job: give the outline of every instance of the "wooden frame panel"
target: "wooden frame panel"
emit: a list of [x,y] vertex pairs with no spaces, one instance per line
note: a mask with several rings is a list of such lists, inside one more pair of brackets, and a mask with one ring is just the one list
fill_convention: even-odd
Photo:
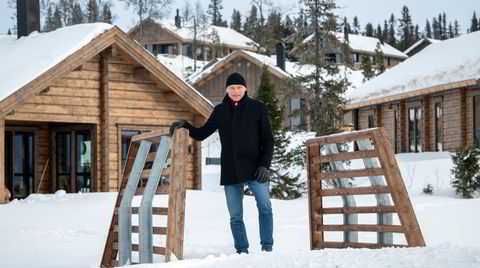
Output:
[[[383,127],[367,130],[333,135],[316,138],[307,141],[308,179],[310,226],[310,241],[311,249],[320,249],[328,247],[337,248],[344,248],[346,242],[329,242],[324,240],[324,232],[334,231],[351,232],[375,232],[382,233],[389,232],[404,233],[409,247],[426,246],[411,203],[399,170],[387,135]],[[365,159],[372,159],[372,155],[379,158],[380,168],[369,168],[353,170],[345,170],[323,171],[318,164],[361,157],[361,154],[349,152],[332,155],[321,155],[320,148],[324,145],[350,142],[360,140],[371,140],[375,154],[365,154]],[[394,206],[343,207],[323,208],[322,197],[327,196],[364,195],[365,194],[390,194],[393,201]],[[323,214],[356,214],[360,213],[369,213],[373,214],[396,213],[400,221],[401,225],[366,224],[325,225]],[[351,187],[328,189],[322,189],[322,179],[333,179],[362,176],[379,176],[384,175],[386,186]],[[350,243],[351,246],[358,247],[377,248],[385,246],[398,246],[393,244],[373,243]]]

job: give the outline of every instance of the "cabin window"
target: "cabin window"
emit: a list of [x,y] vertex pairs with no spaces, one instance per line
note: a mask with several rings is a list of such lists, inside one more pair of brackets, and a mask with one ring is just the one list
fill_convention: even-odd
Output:
[[416,106],[418,107],[413,107],[409,108],[408,112],[409,142],[409,151],[412,152],[422,152],[422,111],[421,106]]
[[337,61],[336,54],[334,53],[326,53],[325,56],[325,61],[332,63],[336,63]]
[[129,147],[132,137],[139,134],[144,133],[150,131],[142,130],[122,130],[121,133],[121,159],[122,171],[123,171],[127,157]]
[[436,143],[435,147],[436,151],[443,151],[443,115],[442,102],[436,102],[435,105],[435,141]]
[[389,57],[387,57],[387,64],[389,68],[391,65],[391,58]]
[[293,98],[295,99],[290,99],[289,105],[290,115],[290,129],[298,129],[305,128],[305,100],[300,98]]
[[373,114],[369,114],[368,117],[368,128],[375,128],[376,126],[375,114],[371,113]]
[[480,96],[474,96],[473,101],[474,124],[473,135],[474,142],[478,148],[479,146],[480,148]]

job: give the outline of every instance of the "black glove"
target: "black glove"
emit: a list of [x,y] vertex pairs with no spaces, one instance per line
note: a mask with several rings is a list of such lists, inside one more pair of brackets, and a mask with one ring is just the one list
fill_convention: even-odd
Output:
[[184,120],[178,120],[180,121],[176,121],[172,122],[169,128],[169,132],[170,136],[173,136],[174,130],[177,128],[181,128],[186,126],[186,121]]
[[254,175],[259,183],[264,183],[268,181],[270,176],[270,173],[268,169],[264,167],[258,167]]

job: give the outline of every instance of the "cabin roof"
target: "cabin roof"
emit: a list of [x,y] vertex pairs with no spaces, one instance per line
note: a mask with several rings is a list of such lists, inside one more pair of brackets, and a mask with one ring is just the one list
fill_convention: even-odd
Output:
[[345,108],[347,110],[401,99],[409,97],[437,92],[454,88],[462,87],[479,84],[480,76],[480,50],[477,48],[480,43],[480,32],[475,32],[455,38],[435,43],[430,45],[405,61],[387,70],[382,74],[365,83],[355,90],[350,91],[347,96],[349,103]]
[[[265,64],[269,68],[270,72],[281,79],[285,79],[289,77],[312,74],[314,68],[307,66],[302,67],[295,62],[287,61],[285,63],[285,70],[282,70],[277,64],[276,56],[268,56],[249,51],[237,50],[222,58],[215,60],[210,64],[207,64],[205,68],[190,75],[186,80],[193,85],[197,84],[208,77],[216,74],[214,73],[235,59],[242,57],[252,62],[261,67]],[[362,83],[363,79],[362,72],[349,69],[347,69],[347,77],[352,84],[351,87],[357,87]],[[345,66],[339,66],[341,73],[345,72]]]
[[[404,59],[405,59],[409,56],[386,43],[382,44],[378,38],[359,35],[352,34],[348,34],[349,44],[348,42],[349,47],[353,52],[357,52],[370,54],[374,54],[378,43],[380,43],[380,48],[384,55],[387,56]],[[336,38],[343,43],[344,39],[344,33],[336,33]],[[314,38],[314,34],[311,35],[304,39],[302,43],[306,43]]]
[[[14,105],[29,96],[35,94],[49,86],[54,80],[73,70],[92,57],[113,44],[118,46],[141,65],[147,69],[154,77],[163,82],[193,108],[207,118],[213,108],[213,104],[187,83],[163,65],[151,54],[117,27],[103,23],[94,23],[92,24],[81,24],[62,28],[46,33],[33,32],[28,36],[18,39],[14,36],[0,36],[0,57],[2,61],[0,68],[0,106],[2,114],[8,113]],[[5,99],[14,98],[14,103]]]
[[441,42],[442,40],[433,39],[431,38],[426,38],[426,37],[419,40],[404,51],[403,53],[408,55],[410,52],[421,44],[425,42],[429,42],[429,44]]

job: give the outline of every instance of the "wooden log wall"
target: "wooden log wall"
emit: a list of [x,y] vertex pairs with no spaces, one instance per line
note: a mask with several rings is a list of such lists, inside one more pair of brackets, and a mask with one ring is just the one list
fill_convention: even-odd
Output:
[[[109,142],[109,174],[110,178],[108,187],[110,191],[114,191],[118,190],[118,178],[122,171],[122,167],[119,166],[120,152],[119,125],[130,127],[133,130],[137,130],[136,127],[151,126],[158,129],[168,127],[172,121],[182,119],[193,122],[195,116],[191,111],[190,107],[174,93],[165,87],[157,83],[148,73],[145,69],[131,62],[120,50],[116,54],[109,59],[108,69],[109,69],[108,87],[109,95],[109,120],[108,124]],[[189,154],[188,158],[186,187],[190,189],[194,188],[196,184],[195,181],[200,180],[201,176],[195,176],[196,172],[196,168],[194,164],[194,154]],[[189,138],[189,144],[193,146],[193,140]],[[199,153],[198,147],[193,153]]]
[[449,92],[443,95],[443,114],[444,146],[444,150],[453,150],[461,145],[462,141],[461,134],[462,123],[461,122],[461,95],[460,91],[456,90],[456,91]]
[[[118,125],[128,126],[131,130],[146,126],[157,128],[168,127],[173,120],[184,119],[193,122],[195,115],[190,107],[174,93],[164,86],[158,84],[144,69],[130,61],[118,50],[115,56],[112,51],[108,61],[102,60],[100,54],[94,57],[75,70],[69,73],[38,94],[30,97],[5,117],[6,122],[43,122],[77,124],[91,124],[95,128],[95,133],[92,139],[97,141],[96,154],[96,174],[92,174],[92,191],[118,191],[118,180],[121,170],[119,163],[120,156],[119,131]],[[200,143],[194,144],[190,138],[188,143],[193,145],[193,154],[189,153],[186,188],[201,187],[201,169],[197,169],[194,164],[201,161],[201,148]],[[40,179],[43,167],[50,154],[49,150],[50,130],[46,127],[38,130],[37,149],[40,157],[36,161],[36,179]],[[51,191],[52,182],[50,178],[51,158],[50,167],[46,173],[40,191],[47,192]],[[202,121],[203,117],[198,115],[197,122]],[[108,145],[102,146],[102,141],[108,141]],[[103,179],[108,173],[108,180]],[[102,72],[107,75],[102,77]],[[102,153],[108,150],[107,154]]]

